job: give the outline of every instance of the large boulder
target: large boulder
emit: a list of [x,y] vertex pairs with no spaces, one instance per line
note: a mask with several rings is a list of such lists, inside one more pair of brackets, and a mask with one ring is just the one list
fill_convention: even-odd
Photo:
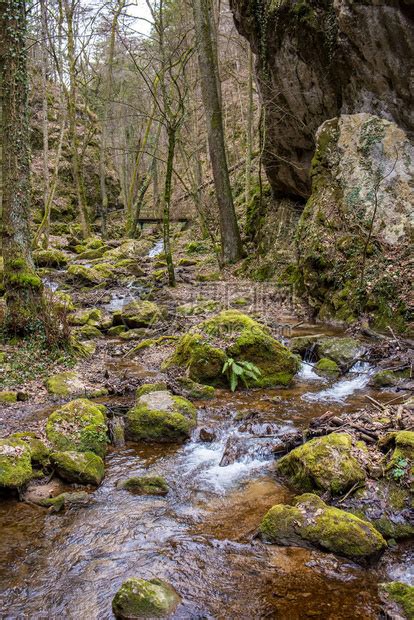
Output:
[[138,240],[129,240],[125,241],[118,247],[107,251],[103,256],[105,260],[110,262],[128,259],[136,259],[147,255],[153,244],[149,239],[140,239]]
[[105,275],[96,268],[94,267],[88,267],[84,265],[76,264],[78,265],[71,265],[68,270],[68,274],[75,280],[86,286],[93,286],[98,285],[103,283],[105,279]]
[[64,405],[50,415],[46,424],[46,435],[55,450],[62,451],[68,451],[93,452],[100,456],[104,456],[108,441],[105,408],[101,405],[97,405],[86,399],[77,399]]
[[180,602],[180,597],[172,586],[163,580],[157,579],[146,580],[138,578],[130,578],[124,582],[116,594],[113,600],[112,605],[113,612],[116,618],[120,620],[132,620],[142,618],[164,618],[170,616],[174,611]]
[[16,489],[27,483],[32,478],[31,452],[30,447],[23,441],[17,438],[11,438],[0,440],[0,488]]
[[56,249],[51,248],[47,249],[38,249],[33,252],[33,258],[36,266],[41,267],[49,267],[58,268],[66,265],[68,261],[68,258],[66,254],[60,250]]
[[382,449],[388,451],[392,451],[386,467],[387,474],[393,480],[408,487],[414,492],[414,432],[406,430],[404,431],[392,432],[387,434],[380,440],[379,444]]
[[352,453],[352,440],[349,434],[343,433],[332,433],[326,436],[313,439],[293,450],[278,461],[276,467],[277,471],[287,477],[294,486],[303,491],[329,491],[333,494],[340,494],[346,491],[356,484],[364,482],[366,475],[361,466]]
[[287,195],[307,198],[310,193],[309,171],[314,150],[314,137],[317,129],[323,122],[343,114],[367,112],[392,120],[409,133],[414,131],[413,93],[410,72],[405,69],[414,59],[414,21],[411,1],[390,2],[338,0],[229,0],[238,31],[247,38],[255,54],[257,76],[263,104],[266,110],[265,127],[264,165],[275,195]]
[[92,452],[61,451],[51,453],[51,462],[59,476],[63,479],[69,482],[76,482],[81,484],[98,486],[101,482],[105,473],[104,463],[101,457]]
[[287,386],[299,368],[299,359],[285,347],[272,337],[267,328],[263,326],[245,314],[232,310],[224,311],[212,318],[205,321],[198,325],[180,339],[173,354],[166,363],[166,367],[177,366],[185,368],[190,379],[198,383],[213,385],[227,384],[227,379],[223,372],[223,366],[227,359],[232,358],[237,361],[245,361],[253,363],[259,369],[261,374],[256,380],[249,378],[249,385],[256,387]]
[[264,517],[259,528],[262,537],[266,542],[285,545],[309,546],[314,545],[324,550],[339,554],[357,561],[364,561],[377,558],[387,548],[387,543],[379,532],[369,523],[352,514],[336,508],[327,506],[318,496],[308,493],[295,498],[293,506],[279,504],[272,507]]
[[312,164],[312,194],[301,216],[296,237],[299,258],[300,284],[316,314],[321,320],[331,317],[351,323],[361,312],[367,313],[379,328],[390,324],[402,329],[412,303],[408,265],[410,241],[413,228],[414,179],[414,146],[402,129],[387,120],[361,113],[354,115],[344,115],[324,123],[317,133],[317,148]]
[[356,339],[349,337],[325,337],[319,339],[316,344],[316,354],[320,360],[326,358],[335,362],[342,368],[349,368],[365,351],[365,347]]
[[188,401],[181,397],[172,395],[169,391],[164,390],[144,394],[137,398],[135,406],[128,411],[125,428],[126,438],[133,441],[172,442],[182,441],[189,437],[197,422],[197,413],[195,407]]
[[113,322],[114,326],[119,325],[125,325],[129,328],[145,328],[154,325],[163,318],[163,311],[155,303],[148,301],[142,301],[136,300],[126,305],[120,311],[116,311],[113,316]]

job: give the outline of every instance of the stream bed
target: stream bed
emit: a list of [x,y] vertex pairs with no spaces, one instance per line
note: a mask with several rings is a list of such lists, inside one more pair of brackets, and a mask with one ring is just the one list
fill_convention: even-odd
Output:
[[[141,446],[130,444],[120,449],[111,448],[106,459],[106,476],[101,486],[89,496],[87,505],[52,515],[41,508],[9,499],[0,503],[0,537],[2,618],[58,619],[112,619],[111,600],[123,581],[130,576],[165,579],[175,587],[183,599],[173,618],[280,618],[293,620],[310,617],[328,619],[379,618],[378,582],[395,578],[412,581],[412,550],[404,545],[389,550],[377,566],[367,569],[330,554],[300,548],[265,545],[254,537],[262,516],[272,505],[289,501],[293,492],[277,482],[273,474],[274,455],[263,443],[263,432],[270,434],[269,441],[277,441],[277,434],[306,427],[310,420],[328,410],[341,412],[363,404],[370,372],[368,366],[358,366],[344,378],[330,386],[314,373],[311,364],[304,364],[294,387],[287,390],[240,391],[233,395],[223,391],[211,402],[199,402],[199,428],[185,445]],[[164,476],[171,487],[167,497],[141,497],[116,488],[118,479],[145,473]],[[220,465],[229,440],[245,445],[226,466]],[[199,440],[199,429],[205,427],[213,433],[213,442],[206,443]],[[116,399],[106,404],[116,405]]]

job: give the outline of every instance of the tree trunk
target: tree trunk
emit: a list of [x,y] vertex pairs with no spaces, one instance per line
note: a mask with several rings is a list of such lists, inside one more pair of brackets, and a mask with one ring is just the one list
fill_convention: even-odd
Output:
[[69,67],[69,88],[67,91],[67,100],[70,142],[71,143],[72,171],[77,197],[80,222],[83,238],[90,236],[90,230],[88,210],[84,184],[80,165],[78,145],[76,102],[77,95],[75,38],[73,26],[74,14],[74,4],[69,0],[64,0],[64,4],[67,32],[67,51]]
[[163,235],[165,259],[166,259],[168,272],[169,286],[173,287],[176,285],[173,261],[172,257],[170,241],[170,211],[172,188],[172,179],[176,140],[176,129],[170,126],[167,130],[168,142],[168,153],[167,160],[165,181],[163,201]]
[[24,333],[41,315],[43,306],[42,281],[35,272],[32,260],[29,223],[30,190],[29,169],[29,149],[27,56],[25,46],[26,21],[24,0],[0,0],[0,131],[0,143],[2,147],[1,174],[2,234],[2,249],[4,261],[4,284],[6,296],[6,326],[11,332]]
[[247,206],[250,200],[251,190],[251,171],[252,163],[253,141],[253,116],[254,112],[253,101],[253,54],[249,45],[248,56],[248,67],[249,71],[248,82],[248,108],[247,113],[246,136],[246,167],[245,190],[245,201]]
[[50,213],[47,209],[48,198],[50,189],[49,184],[49,146],[48,123],[48,105],[47,72],[47,62],[48,58],[47,49],[47,13],[45,0],[40,0],[41,22],[41,65],[42,87],[42,123],[43,145],[43,162],[44,190],[43,194],[44,214],[46,217],[43,231],[44,239],[43,245],[47,248],[49,243],[50,217]]
[[210,0],[193,0],[193,7],[198,53],[198,57],[201,79],[201,88],[206,118],[209,148],[214,180],[216,197],[219,209],[222,252],[223,263],[231,263],[237,261],[242,255],[242,247],[240,235],[234,208],[227,163],[221,106],[220,101],[218,78],[217,60],[212,40],[211,13],[211,7]]

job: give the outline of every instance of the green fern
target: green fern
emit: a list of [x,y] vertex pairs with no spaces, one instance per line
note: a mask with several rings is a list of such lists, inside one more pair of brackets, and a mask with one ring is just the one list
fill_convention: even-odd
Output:
[[251,379],[256,382],[261,375],[260,369],[252,363],[247,361],[236,361],[232,358],[228,358],[223,366],[222,373],[227,375],[232,393],[236,390],[240,380],[241,380],[247,389],[249,387],[248,380]]

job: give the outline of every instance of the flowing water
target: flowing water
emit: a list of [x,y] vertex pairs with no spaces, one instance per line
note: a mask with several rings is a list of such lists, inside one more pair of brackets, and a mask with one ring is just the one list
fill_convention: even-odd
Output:
[[[201,443],[197,432],[185,445],[159,446],[130,445],[108,452],[105,481],[95,492],[91,492],[87,506],[56,514],[10,499],[0,503],[0,537],[2,618],[105,620],[112,618],[111,600],[122,582],[130,576],[163,578],[172,583],[183,598],[173,617],[201,619],[265,618],[298,619],[310,617],[329,619],[378,618],[377,581],[395,576],[400,578],[411,558],[410,553],[389,558],[378,567],[367,570],[338,557],[311,550],[264,545],[253,536],[262,517],[274,503],[289,501],[292,495],[289,489],[279,484],[272,475],[274,460],[272,448],[283,434],[306,425],[310,419],[326,411],[326,403],[338,413],[361,403],[370,368],[358,367],[346,377],[330,386],[313,372],[311,364],[304,364],[295,387],[288,390],[241,391],[231,396],[223,390],[212,403],[199,403],[199,427],[209,428],[214,435],[212,443]],[[146,473],[164,475],[171,489],[166,497],[138,497],[115,487],[119,479]],[[236,448],[224,467],[222,459],[229,445]]]

